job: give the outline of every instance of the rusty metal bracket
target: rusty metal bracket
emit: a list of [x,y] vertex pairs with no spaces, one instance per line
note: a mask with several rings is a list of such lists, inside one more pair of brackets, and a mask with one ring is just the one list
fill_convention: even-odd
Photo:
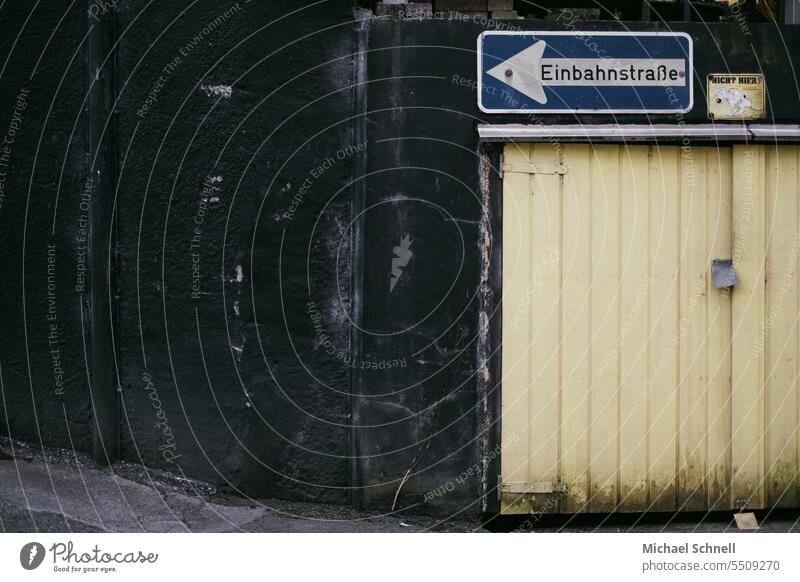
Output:
[[565,175],[568,171],[568,166],[565,164],[552,165],[536,163],[503,163],[502,168],[503,172],[552,175]]

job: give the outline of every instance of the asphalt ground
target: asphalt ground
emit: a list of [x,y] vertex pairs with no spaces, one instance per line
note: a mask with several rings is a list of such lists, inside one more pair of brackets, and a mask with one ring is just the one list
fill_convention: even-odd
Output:
[[[476,532],[499,531],[530,532],[737,532],[732,513],[631,514],[514,517],[440,516],[362,511],[343,506],[272,499],[249,499],[221,492],[208,484],[130,463],[120,462],[108,467],[98,465],[85,456],[66,450],[38,448],[0,438],[0,531],[5,532],[414,532]],[[761,532],[800,532],[800,511],[756,511]]]

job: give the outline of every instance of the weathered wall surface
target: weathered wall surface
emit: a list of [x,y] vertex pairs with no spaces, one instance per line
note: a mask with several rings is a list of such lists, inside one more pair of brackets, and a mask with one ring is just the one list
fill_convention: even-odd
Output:
[[473,94],[450,86],[450,71],[474,61],[474,56],[449,40],[458,27],[442,27],[435,23],[372,22],[369,33],[367,127],[370,143],[366,176],[365,222],[364,303],[362,339],[364,368],[360,380],[357,404],[359,424],[358,451],[364,458],[360,466],[365,504],[390,504],[407,471],[412,472],[403,486],[400,506],[423,502],[425,494],[443,485],[454,490],[434,502],[452,507],[475,503],[478,471],[458,484],[452,481],[477,461],[475,346],[477,323],[481,195],[478,185],[478,145],[474,129]]
[[351,124],[355,26],[351,2],[220,2],[205,0],[181,4],[130,1],[74,4],[68,12],[43,5],[34,11],[15,2],[0,9],[2,67],[0,132],[14,139],[0,161],[2,255],[0,361],[3,395],[0,430],[13,438],[86,451],[91,447],[89,376],[91,365],[89,318],[88,277],[76,291],[86,250],[88,203],[93,193],[86,142],[87,50],[82,41],[97,18],[113,10],[117,25],[117,49],[106,64],[116,63],[114,117],[109,120],[103,143],[117,150],[116,186],[109,201],[115,212],[113,284],[108,291],[115,297],[114,364],[119,381],[122,458],[181,472],[244,492],[339,501],[348,499],[348,370],[326,344],[345,354],[349,350],[350,244],[350,161],[355,152]]
[[86,12],[79,6],[19,3],[15,2],[0,6],[0,227],[0,389],[0,432],[18,439],[81,450],[88,450],[90,413],[82,317],[86,315],[86,292],[76,289],[86,250],[86,205],[88,162],[86,154],[84,104],[87,86],[86,59],[83,38],[86,31]]
[[[501,210],[485,188],[491,177],[475,131],[479,122],[620,122],[612,116],[489,117],[476,109],[474,48],[481,23],[438,20],[408,23],[373,18],[363,32],[349,0],[157,3],[128,0],[114,6],[117,25],[115,115],[108,123],[108,145],[117,152],[113,276],[115,369],[119,384],[122,458],[194,476],[240,492],[390,507],[398,494],[398,506],[478,512],[480,495],[496,483],[496,471],[487,460],[496,443],[497,368],[481,326],[497,319],[488,275],[498,273],[496,247]],[[86,143],[86,93],[91,76],[82,40],[93,20],[83,4],[66,12],[6,4],[0,10],[0,140],[13,128],[11,152],[0,148],[1,380],[0,431],[14,438],[87,451],[91,443],[87,282],[81,290],[86,204],[93,194]],[[678,26],[695,37],[695,109],[684,116],[630,116],[625,122],[705,122],[704,81],[707,72],[764,70],[770,92],[770,113],[775,122],[798,122],[798,90],[785,90],[788,56],[800,42],[795,29],[782,30],[786,48],[774,42],[775,28],[751,25],[747,38],[736,25]],[[507,25],[531,29],[558,27],[556,23],[516,21]],[[579,28],[604,30],[623,25],[591,22]],[[628,25],[632,29],[658,29],[656,25]]]
[[325,350],[311,315],[320,314],[326,335],[344,351],[348,346],[346,319],[349,293],[349,157],[339,153],[352,146],[353,15],[348,2],[305,3],[289,2],[240,2],[205,1],[152,8],[145,1],[126,2],[119,15],[119,149],[122,169],[118,198],[120,237],[120,377],[123,401],[123,456],[157,466],[170,467],[244,492],[342,501],[348,497],[348,372]]

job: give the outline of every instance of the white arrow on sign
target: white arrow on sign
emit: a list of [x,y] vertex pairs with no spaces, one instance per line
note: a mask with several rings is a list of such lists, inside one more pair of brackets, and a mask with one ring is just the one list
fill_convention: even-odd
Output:
[[489,70],[488,74],[533,99],[540,104],[545,104],[547,100],[541,78],[541,68],[542,56],[546,45],[545,41],[539,41]]
[[489,75],[497,79],[541,104],[547,103],[547,97],[543,87],[550,86],[686,86],[685,59],[617,59],[606,57],[573,59],[565,58],[542,58],[547,42],[539,41],[487,71]]

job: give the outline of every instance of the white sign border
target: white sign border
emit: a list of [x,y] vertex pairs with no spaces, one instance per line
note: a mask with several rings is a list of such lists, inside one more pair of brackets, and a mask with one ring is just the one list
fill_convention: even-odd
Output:
[[[484,31],[477,37],[477,77],[478,107],[481,112],[488,114],[515,114],[519,115],[540,114],[651,114],[685,114],[692,110],[694,103],[694,90],[693,38],[687,33],[681,32],[592,31],[559,31],[555,30],[547,31],[524,30],[520,31]],[[483,105],[483,57],[482,44],[483,38],[488,35],[523,36],[625,36],[652,37],[683,37],[687,39],[689,48],[688,56],[689,102],[688,107],[684,109],[540,109],[486,109]]]

